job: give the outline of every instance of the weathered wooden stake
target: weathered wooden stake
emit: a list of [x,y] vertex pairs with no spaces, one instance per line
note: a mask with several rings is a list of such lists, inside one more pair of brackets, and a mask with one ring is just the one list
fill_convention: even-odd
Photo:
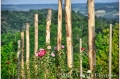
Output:
[[21,51],[22,53],[21,58],[22,56],[21,61],[21,73],[22,79],[25,79],[24,73],[25,75],[24,70],[24,32],[21,32],[21,37],[22,47]]
[[[34,53],[35,55],[38,51],[38,14],[35,14],[34,17]],[[37,71],[37,64],[35,64],[35,75],[36,77],[38,72]],[[36,59],[33,61],[36,61],[37,58],[33,58]]]
[[20,72],[20,52],[21,42],[22,41],[18,40],[18,50],[17,54],[18,62],[18,72],[17,76],[18,74],[18,79],[20,79],[20,74],[19,76]]
[[34,43],[35,41],[34,46],[34,54],[36,54],[38,50],[38,14],[35,14],[34,17],[34,29],[35,33],[34,34],[35,37],[34,40],[35,38]]
[[[58,0],[58,27],[57,40],[57,46],[58,54],[57,61],[58,59],[57,70],[57,74],[60,74],[61,73],[60,69],[60,65],[59,60],[61,56],[60,57],[61,53],[59,51],[61,50],[61,46],[62,36],[62,0]],[[62,78],[57,76],[57,79],[61,79]]]
[[65,0],[65,12],[66,26],[66,35],[67,49],[67,64],[69,68],[72,68],[73,66],[73,53],[72,40],[72,26],[71,22],[72,24],[71,19],[71,0]]
[[27,79],[30,79],[30,75],[29,64],[30,50],[30,46],[29,33],[29,25],[30,24],[26,23],[26,62],[27,74]]
[[82,48],[81,50],[82,46],[82,39],[80,37],[80,79],[82,79]]
[[51,23],[52,11],[53,10],[49,9],[48,12],[46,24],[46,44],[50,44],[50,27]]
[[111,79],[111,78],[112,72],[111,74],[112,70],[112,65],[111,67],[112,63],[112,24],[110,24],[110,38],[109,45],[110,43],[109,48],[109,79]]
[[[52,11],[50,8],[48,11],[46,23],[46,45],[50,45],[50,27],[51,23]],[[47,79],[48,69],[46,67],[45,70],[44,79]],[[49,55],[47,58],[47,65],[49,62]],[[50,54],[49,50],[48,53],[49,54]]]
[[61,48],[61,44],[62,38],[62,0],[58,0],[58,29],[57,40],[57,44],[58,52]]
[[96,60],[96,53],[95,49],[96,51],[95,46],[95,18],[94,5],[94,0],[88,0],[88,49],[89,63],[90,69],[93,73],[91,77],[91,79],[95,79],[95,74]]

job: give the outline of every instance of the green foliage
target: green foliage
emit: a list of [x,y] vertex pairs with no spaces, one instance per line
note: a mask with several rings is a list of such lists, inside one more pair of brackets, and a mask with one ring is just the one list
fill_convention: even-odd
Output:
[[1,64],[1,71],[2,75],[1,78],[3,79],[7,79],[16,78],[17,76],[17,69],[16,71],[17,67],[17,55],[15,51],[16,51],[16,47],[15,49],[14,45],[17,46],[17,45],[12,42],[10,42],[10,43],[3,46],[2,45],[1,52],[2,52],[1,55],[2,59]]
[[[104,74],[108,74],[108,69],[109,63],[108,65],[109,61],[108,58],[109,60],[109,29],[108,28],[103,30],[103,35],[101,32],[98,34],[97,35],[96,41],[97,53],[97,73]],[[118,44],[119,37],[118,39],[119,35],[118,37],[119,33],[118,34],[119,30],[119,25],[117,24],[114,26],[113,24],[113,31],[112,29],[113,33],[112,37],[113,35],[112,40],[112,74],[117,76],[114,77],[117,78],[118,78],[118,74],[119,70],[118,72],[119,68],[118,70],[119,66],[118,68],[119,65],[118,64],[119,58],[118,60],[119,56],[118,58],[119,54],[118,56],[119,47],[118,49],[119,42]]]
[[[13,72],[13,68],[17,68],[17,64],[18,63],[14,62],[14,56],[16,59],[17,45],[18,44],[13,45],[14,41],[15,43],[22,38],[20,38],[20,32],[18,31],[24,31],[25,33],[25,23],[28,22],[30,23],[30,70],[31,78],[33,79],[36,77],[33,75],[35,72],[34,65],[37,64],[39,68],[38,67],[39,74],[37,77],[45,78],[44,77],[45,69],[48,69],[50,79],[55,79],[57,75],[56,73],[60,72],[59,76],[63,75],[61,76],[69,75],[68,72],[72,69],[67,68],[67,56],[65,52],[66,52],[66,36],[65,17],[64,13],[63,11],[62,28],[62,43],[65,47],[65,49],[61,51],[60,57],[57,51],[54,51],[54,52],[56,56],[57,57],[51,57],[50,54],[52,51],[53,53],[52,49],[49,54],[46,55],[42,58],[38,58],[35,62],[34,59],[34,14],[38,13],[39,15],[38,37],[38,47],[41,48],[41,47],[45,48],[46,44],[45,42],[46,34],[46,23],[47,9],[43,9],[45,10],[39,10],[21,11],[2,11],[2,33],[1,38],[2,38],[1,42],[2,46],[2,55],[1,53],[2,59],[1,63],[2,65],[2,79],[7,79],[10,77],[17,76],[17,71],[14,69],[14,75]],[[79,39],[82,38],[83,42],[83,48],[85,48],[85,52],[84,50],[82,55],[83,61],[83,73],[86,74],[86,72],[89,68],[88,59],[88,47],[87,43],[88,39],[88,25],[87,21],[88,19],[87,17],[73,11],[72,12],[72,24],[73,44],[73,52],[74,58],[73,56],[74,64],[72,76],[76,79],[79,77],[79,66],[80,62],[79,61],[81,57],[80,58],[79,47]],[[114,19],[109,20],[101,17],[99,18],[96,17],[95,27],[97,36],[96,37],[97,58],[97,69],[96,73],[104,74],[108,74],[108,62],[109,42],[109,31],[108,26],[109,28],[109,23],[113,23],[114,24],[118,21]],[[113,46],[112,50],[113,56],[113,60],[112,58],[113,64],[112,62],[113,66],[112,67],[113,71],[112,73],[117,75],[118,73],[118,27],[119,25],[117,24],[113,26],[113,43],[112,41]],[[53,10],[52,15],[52,21],[50,29],[51,30],[50,35],[51,39],[50,40],[50,46],[51,46],[53,50],[56,45],[57,47],[57,10]],[[60,62],[60,68],[57,68],[56,65],[59,64]],[[10,62],[10,64],[6,64],[6,62]],[[50,57],[49,58],[49,59],[46,58]],[[115,77],[118,78],[118,76]]]

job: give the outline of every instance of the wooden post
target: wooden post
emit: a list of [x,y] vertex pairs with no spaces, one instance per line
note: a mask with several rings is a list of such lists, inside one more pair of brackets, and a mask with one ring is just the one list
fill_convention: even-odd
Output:
[[65,0],[65,12],[66,26],[66,35],[67,49],[67,64],[69,68],[72,68],[73,66],[73,53],[72,40],[72,30],[71,17],[71,0]]
[[96,61],[96,57],[95,44],[95,18],[94,5],[94,0],[88,0],[88,50],[89,62],[90,70],[91,70],[93,74],[92,73],[91,79],[95,79],[95,73]]
[[111,79],[111,74],[112,76],[111,70],[112,72],[112,65],[111,67],[112,63],[112,24],[110,24],[110,38],[109,45],[110,43],[109,48],[109,79]]
[[18,74],[18,79],[20,79],[20,74],[19,76],[20,72],[20,50],[21,44],[20,46],[21,42],[22,41],[18,40],[18,50],[17,54],[18,62],[18,72],[17,76]]
[[57,44],[58,52],[61,48],[61,44],[62,36],[62,0],[58,0],[58,29],[57,40]]
[[[57,45],[58,57],[57,56],[58,64],[56,65],[57,67],[57,74],[60,74],[61,73],[60,68],[60,64],[59,59],[62,57],[60,56],[61,54],[59,51],[61,50],[61,46],[62,36],[62,0],[58,0],[58,27],[57,40]],[[62,78],[57,76],[57,79],[61,79]]]
[[[35,55],[38,51],[38,14],[35,14],[34,17],[34,53]],[[35,64],[35,77],[37,77],[37,72],[38,74],[37,69],[37,64]],[[34,58],[34,61],[36,61],[36,58]]]
[[50,44],[50,27],[51,23],[52,11],[53,10],[49,9],[48,12],[46,24],[46,44]]
[[[52,11],[50,8],[48,11],[46,22],[46,45],[50,45],[50,27],[51,23]],[[46,66],[45,71],[44,77],[46,77],[43,79],[47,79],[48,70]],[[47,58],[47,65],[49,62],[49,55]],[[48,53],[49,54],[50,54],[49,50]]]
[[82,49],[81,51],[82,45],[82,39],[80,37],[80,79],[82,79]]
[[26,62],[27,74],[27,79],[30,79],[30,74],[29,67],[29,63],[30,51],[30,46],[29,33],[29,25],[30,24],[26,23]]
[[24,32],[21,32],[21,36],[22,48],[21,53],[22,51],[22,55],[21,58],[22,56],[21,61],[21,73],[22,79],[25,79],[24,74]]
[[35,40],[33,41],[35,42],[34,45],[34,54],[36,54],[38,50],[38,14],[35,14],[34,17],[34,25],[35,29],[34,27],[35,34],[34,32],[35,39],[34,37]]

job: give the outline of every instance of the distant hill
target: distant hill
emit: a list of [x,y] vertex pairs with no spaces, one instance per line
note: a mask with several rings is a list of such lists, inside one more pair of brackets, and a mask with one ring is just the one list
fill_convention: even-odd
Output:
[[[34,14],[38,14],[39,16],[39,25],[44,25],[44,26],[46,25],[46,21],[47,13],[48,9],[43,9],[39,10],[35,10],[23,11],[16,11],[2,10],[1,13],[1,26],[2,32],[0,33],[14,33],[18,31],[22,31],[25,27],[25,24],[26,22],[30,23],[31,26],[34,26]],[[72,20],[76,22],[77,21],[78,21],[82,23],[84,22],[81,22],[82,21],[85,19],[83,15],[73,12],[72,11],[72,15],[73,19]],[[52,24],[58,25],[57,24],[58,14],[57,10],[52,10]],[[63,12],[63,22],[65,26],[65,21],[64,10]],[[77,23],[76,23],[77,25],[79,24]],[[86,19],[87,21],[87,16]]]
[[56,10],[57,10],[58,5],[56,4],[4,4],[1,6],[2,10],[6,10],[15,11],[13,10],[18,11],[28,11],[32,9],[36,10],[39,9],[46,9],[50,8]]
[[[115,3],[95,3],[95,11],[97,11],[96,16],[98,17],[113,18],[118,18],[119,16],[119,3],[117,2],[113,2]],[[4,10],[17,11],[28,11],[32,9],[33,10],[38,10],[52,8],[50,9],[57,10],[58,8],[58,4],[16,4],[18,5],[12,4],[7,4],[9,5],[2,4],[2,8],[0,9]],[[79,3],[77,4],[72,4],[72,10],[76,12],[78,12],[86,16],[87,16],[87,4],[85,3],[80,3],[82,4]],[[102,11],[101,10],[106,12],[104,13],[99,12]],[[63,8],[64,10],[64,6],[63,4]],[[110,16],[112,17],[109,17]]]
[[[115,2],[111,3],[95,3],[95,11],[97,11],[96,16],[98,17],[101,16],[99,17],[114,18],[118,18],[119,14],[119,2]],[[32,9],[33,10],[37,10],[52,8],[50,9],[57,10],[58,8],[58,4],[16,4],[18,5],[12,4],[6,4],[8,5],[2,4],[1,9],[3,10],[18,11],[28,11]],[[87,4],[85,3],[80,3],[82,4],[79,3],[77,4],[72,4],[72,10],[76,12],[78,12],[86,16],[87,16]],[[100,12],[99,14],[99,10],[104,10],[105,12],[106,13],[102,13]],[[63,8],[64,10],[64,6],[63,4]],[[112,17],[109,17],[110,16]]]

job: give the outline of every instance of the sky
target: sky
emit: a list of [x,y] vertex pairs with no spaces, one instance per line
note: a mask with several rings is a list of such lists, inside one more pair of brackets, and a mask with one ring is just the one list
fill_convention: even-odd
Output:
[[[47,4],[54,3],[58,3],[58,0],[1,0],[1,4],[42,4],[46,3]],[[109,2],[118,2],[120,0],[95,0],[95,2],[100,2],[104,3]],[[86,3],[88,1],[86,0],[71,0],[72,3]],[[64,3],[64,0],[63,1]]]

